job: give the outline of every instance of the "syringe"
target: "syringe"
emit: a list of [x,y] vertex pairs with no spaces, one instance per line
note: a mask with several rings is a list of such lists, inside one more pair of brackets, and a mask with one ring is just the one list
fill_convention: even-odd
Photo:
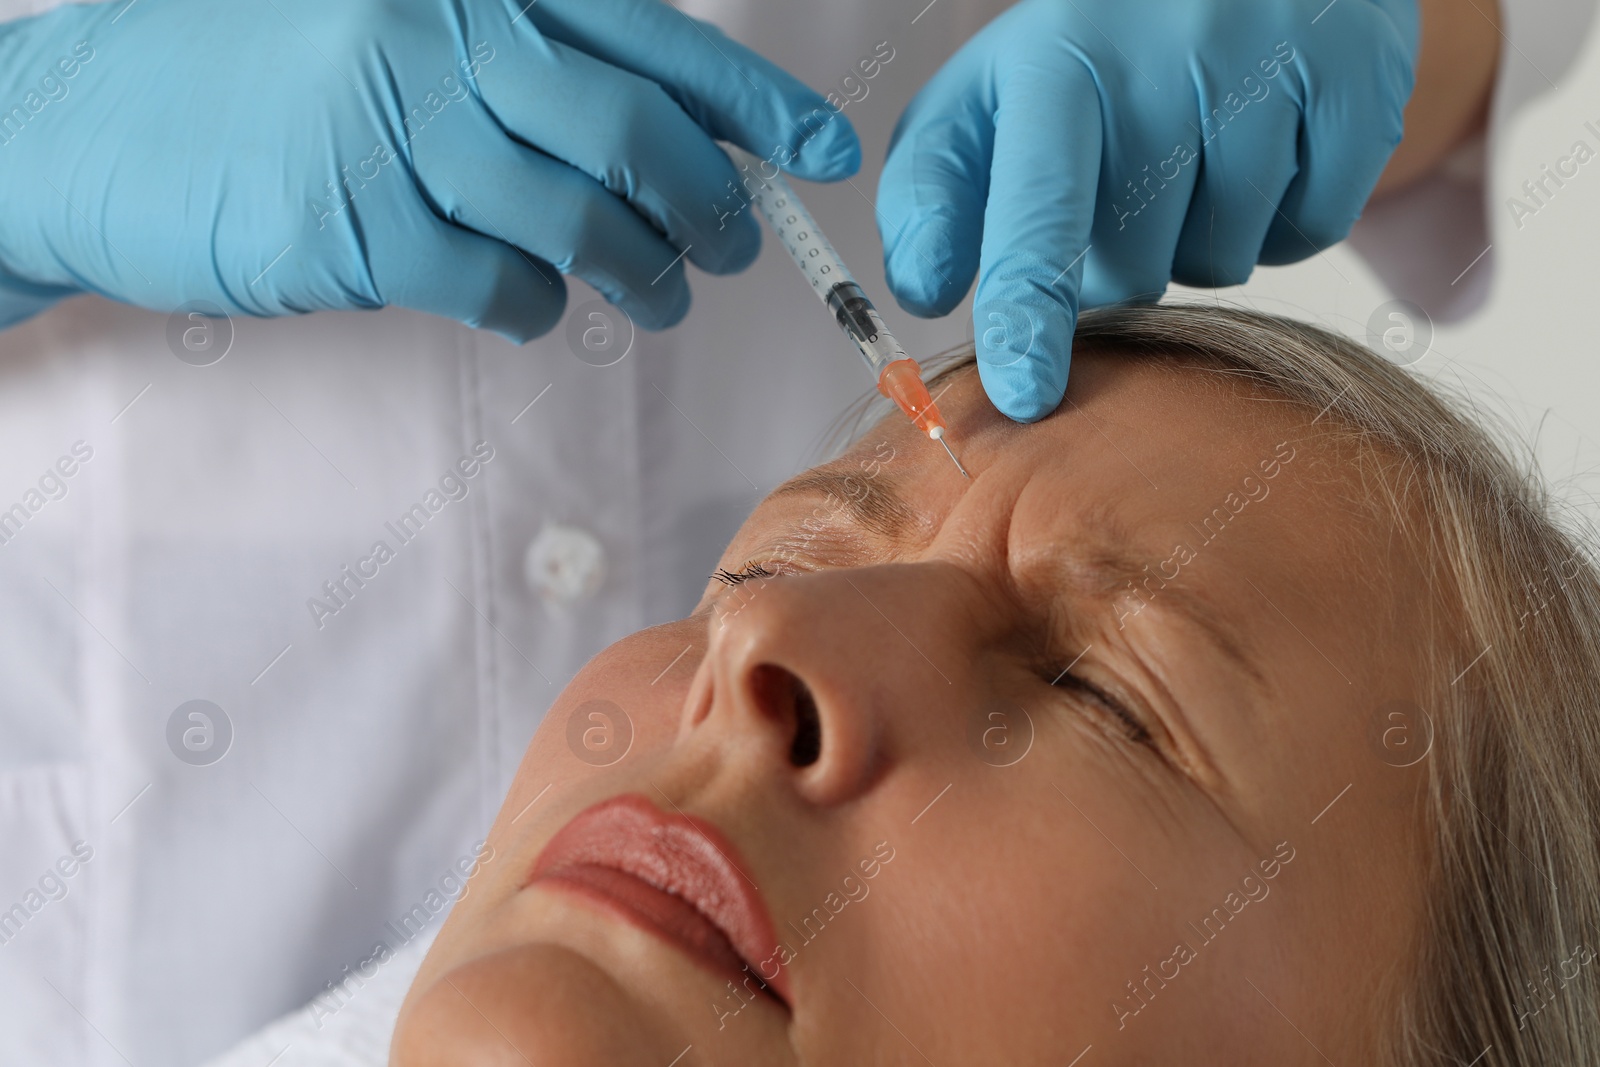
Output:
[[921,378],[920,368],[890,333],[879,314],[777,168],[734,146],[726,146],[732,159],[750,178],[742,184],[752,201],[867,364],[882,395],[893,401],[917,428],[942,445],[964,478],[970,477],[951,448],[944,421]]

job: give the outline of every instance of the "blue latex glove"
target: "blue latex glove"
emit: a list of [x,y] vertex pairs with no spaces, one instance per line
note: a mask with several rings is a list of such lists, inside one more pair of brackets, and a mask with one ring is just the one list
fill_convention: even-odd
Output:
[[850,124],[803,84],[710,26],[653,0],[120,0],[0,24],[0,326],[14,322],[64,296],[87,291],[166,312],[197,298],[252,316],[399,304],[485,327],[520,341],[549,330],[563,312],[566,271],[592,284],[645,328],[665,328],[684,316],[690,300],[681,257],[710,272],[735,272],[752,262],[760,245],[754,213],[720,213],[737,173],[713,139],[729,140],[811,179],[842,179],[859,167],[859,145]]
[[1241,284],[1256,263],[1287,264],[1344,238],[1400,138],[1402,109],[1411,92],[1419,29],[1414,0],[1024,0],[976,34],[916,96],[898,125],[879,187],[879,217],[890,287],[905,310],[924,316],[948,314],[978,277],[973,322],[983,384],[999,410],[1028,422],[1050,413],[1063,397],[1078,307],[1159,298],[1170,280],[1203,287]]

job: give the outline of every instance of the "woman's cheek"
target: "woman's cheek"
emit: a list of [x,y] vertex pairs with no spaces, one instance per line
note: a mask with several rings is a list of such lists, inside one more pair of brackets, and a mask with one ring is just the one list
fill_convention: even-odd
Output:
[[559,695],[541,721],[517,776],[539,787],[562,784],[630,771],[671,746],[689,684],[704,652],[706,622],[703,616],[652,628],[616,642],[590,660]]

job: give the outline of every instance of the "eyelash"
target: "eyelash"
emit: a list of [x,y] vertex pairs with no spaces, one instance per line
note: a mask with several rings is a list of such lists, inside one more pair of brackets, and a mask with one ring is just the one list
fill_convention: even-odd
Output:
[[1078,676],[1061,673],[1050,683],[1057,688],[1069,688],[1091,700],[1116,719],[1125,732],[1129,740],[1137,744],[1150,745],[1153,740],[1149,731],[1125,706],[1102,689]]
[[712,578],[729,587],[736,586],[753,579],[775,577],[778,572],[768,568],[765,564],[758,562],[751,562],[736,570],[720,569],[713,573]]

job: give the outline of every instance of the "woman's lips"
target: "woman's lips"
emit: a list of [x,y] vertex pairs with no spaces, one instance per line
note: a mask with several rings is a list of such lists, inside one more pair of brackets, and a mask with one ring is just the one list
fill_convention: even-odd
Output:
[[577,892],[634,925],[669,941],[714,974],[741,983],[749,972],[787,1003],[790,995],[786,973],[774,965],[771,977],[758,969],[775,955],[777,941],[772,923],[760,896],[737,864],[738,852],[713,824],[689,815],[669,816],[639,794],[628,794],[602,801],[579,813],[546,844],[532,867],[527,885],[542,882]]

